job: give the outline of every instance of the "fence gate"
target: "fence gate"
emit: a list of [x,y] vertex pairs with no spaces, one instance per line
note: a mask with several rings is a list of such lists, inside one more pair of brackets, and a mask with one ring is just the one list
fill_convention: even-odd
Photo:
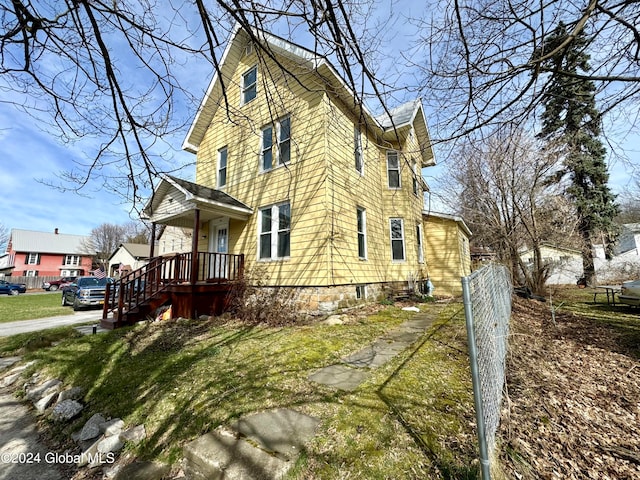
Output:
[[501,404],[505,377],[505,361],[508,343],[509,323],[511,312],[511,304],[512,286],[508,269],[500,265],[490,264],[462,279],[462,284],[469,353],[475,404],[482,480],[490,480],[490,457],[495,447],[495,435],[499,425]]

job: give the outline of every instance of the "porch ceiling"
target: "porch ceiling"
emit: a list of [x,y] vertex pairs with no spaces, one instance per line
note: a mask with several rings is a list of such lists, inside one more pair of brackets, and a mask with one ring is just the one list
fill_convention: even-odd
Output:
[[254,210],[238,200],[224,192],[170,176],[165,174],[155,190],[153,195],[143,210],[143,214],[149,221],[159,224],[191,228],[193,224],[196,210],[199,210],[200,221],[205,222],[215,218],[226,217],[242,220],[247,220]]

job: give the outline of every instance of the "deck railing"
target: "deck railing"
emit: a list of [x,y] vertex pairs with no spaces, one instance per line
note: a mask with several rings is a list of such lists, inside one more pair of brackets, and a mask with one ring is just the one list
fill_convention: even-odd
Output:
[[241,278],[244,271],[244,255],[204,252],[198,252],[195,261],[191,252],[162,257],[153,257],[148,264],[123,276],[114,283],[107,286],[103,311],[103,319],[107,318],[109,313],[113,312],[118,318],[122,318],[123,312],[129,311],[153,299],[173,285],[196,283],[204,282],[209,283],[227,283]]

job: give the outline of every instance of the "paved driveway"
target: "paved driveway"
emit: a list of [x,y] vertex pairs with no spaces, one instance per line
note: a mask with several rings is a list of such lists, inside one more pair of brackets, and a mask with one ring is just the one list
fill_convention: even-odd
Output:
[[0,337],[13,335],[15,334],[43,330],[63,326],[92,322],[99,323],[102,316],[102,309],[97,310],[92,310],[73,312],[67,315],[30,320],[26,320],[6,323],[0,323]]

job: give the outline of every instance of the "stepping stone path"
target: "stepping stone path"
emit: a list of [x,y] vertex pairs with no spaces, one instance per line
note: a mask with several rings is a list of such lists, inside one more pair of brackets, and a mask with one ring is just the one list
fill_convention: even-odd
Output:
[[307,378],[311,381],[349,392],[356,390],[368,377],[371,369],[376,368],[386,363],[417,341],[433,323],[435,317],[433,312],[424,312],[403,323],[395,330],[388,333],[370,345],[361,350],[341,359],[341,363],[325,367],[312,374]]
[[281,479],[294,463],[304,444],[312,438],[320,420],[289,409],[277,409],[245,417],[225,428],[218,429],[199,438],[184,447],[183,471],[187,479],[223,479],[227,480],[252,479]]
[[[291,409],[282,408],[250,415],[198,438],[184,447],[181,477],[190,480],[222,479],[229,480],[274,480],[282,478],[294,464],[304,445],[313,438],[319,420]],[[340,363],[322,368],[307,378],[311,381],[349,392],[356,390],[368,377],[371,370],[383,365],[417,341],[432,324],[435,317],[434,312],[424,312],[405,322],[397,329],[388,333],[361,350],[341,359]],[[83,447],[80,464],[87,464],[91,467],[99,466],[101,455],[117,453],[127,441],[138,442],[146,437],[143,424],[123,431],[124,423],[119,419],[108,420],[96,413],[73,438]],[[55,379],[41,381],[36,373],[25,386],[26,395],[42,413],[53,404],[52,417],[59,421],[67,421],[79,414],[83,407],[78,401],[82,395],[82,390],[73,388],[62,390],[62,383]],[[160,478],[169,472],[170,466],[151,462],[136,462],[123,466],[115,465],[104,472],[106,477],[116,480],[143,480]],[[29,365],[17,367],[4,376],[3,386],[9,386]],[[19,358],[0,359],[0,370],[11,367]],[[40,478],[59,478],[56,472],[49,472],[53,476]],[[86,329],[81,333],[92,334],[92,330]],[[98,461],[90,462],[97,457]]]
[[[231,480],[276,480],[282,478],[294,464],[304,444],[312,439],[319,420],[290,409],[277,409],[247,416],[224,428],[220,428],[197,439],[185,446],[183,450],[183,472],[186,479],[193,480],[218,479]],[[426,312],[416,316],[363,349],[342,359],[340,364],[327,366],[309,376],[308,380],[346,391],[353,391],[368,378],[371,369],[381,366],[416,342],[433,323],[435,316],[433,312]]]

